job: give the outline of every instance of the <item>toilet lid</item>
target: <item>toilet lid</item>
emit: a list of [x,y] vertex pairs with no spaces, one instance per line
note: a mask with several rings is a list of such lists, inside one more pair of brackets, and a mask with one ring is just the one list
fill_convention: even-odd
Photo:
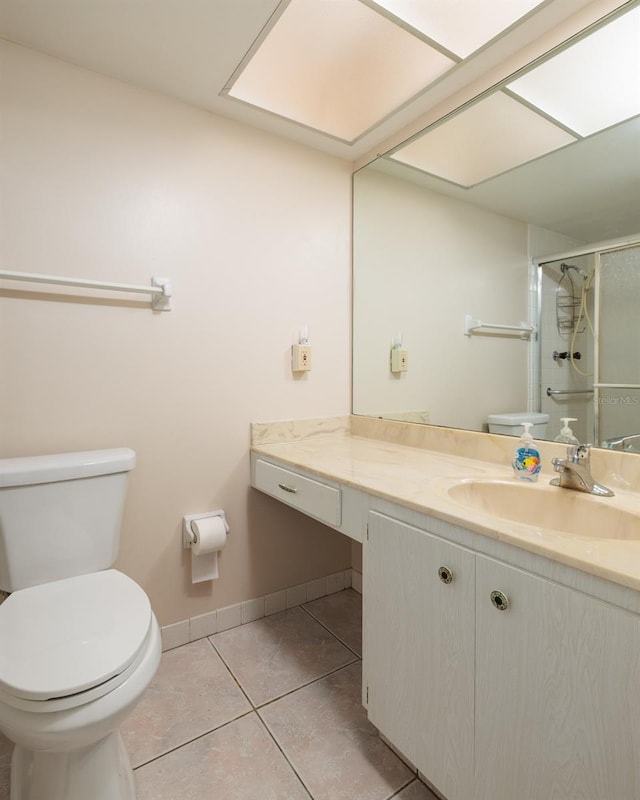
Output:
[[107,570],[57,581],[17,591],[10,595],[0,607],[0,690],[16,697],[33,700],[47,700],[82,692],[106,681],[122,672],[137,656],[144,646],[151,621],[151,608],[147,595],[135,582],[116,570]]

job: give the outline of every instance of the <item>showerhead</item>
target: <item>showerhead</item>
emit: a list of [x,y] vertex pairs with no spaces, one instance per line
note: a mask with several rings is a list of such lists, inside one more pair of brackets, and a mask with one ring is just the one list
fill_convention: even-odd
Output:
[[562,273],[564,274],[571,269],[575,271],[586,281],[589,277],[588,273],[584,270],[576,266],[565,263],[561,263],[560,268]]

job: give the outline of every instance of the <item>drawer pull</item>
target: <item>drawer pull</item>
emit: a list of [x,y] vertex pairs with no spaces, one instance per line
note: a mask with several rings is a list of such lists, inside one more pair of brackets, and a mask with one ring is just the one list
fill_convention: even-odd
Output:
[[492,591],[490,596],[492,604],[497,610],[504,611],[508,609],[509,605],[509,599],[503,592],[499,591]]
[[278,483],[278,487],[284,491],[285,491],[292,494],[296,494],[298,490],[294,487],[287,486],[286,484],[282,483]]
[[441,566],[438,570],[438,574],[440,579],[443,583],[448,584],[452,583],[453,579],[453,573],[449,568],[445,566]]

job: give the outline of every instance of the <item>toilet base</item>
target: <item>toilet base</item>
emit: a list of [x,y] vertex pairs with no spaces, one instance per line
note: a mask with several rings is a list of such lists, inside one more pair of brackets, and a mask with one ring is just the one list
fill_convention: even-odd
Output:
[[99,741],[85,748],[69,752],[56,753],[34,752],[16,744],[12,758],[10,800],[99,800],[135,800],[134,778],[127,752],[119,732],[115,731]]

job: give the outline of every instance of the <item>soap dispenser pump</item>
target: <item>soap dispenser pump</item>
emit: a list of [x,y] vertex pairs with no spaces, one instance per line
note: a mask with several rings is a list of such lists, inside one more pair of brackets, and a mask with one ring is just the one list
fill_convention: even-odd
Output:
[[533,423],[527,422],[523,424],[524,431],[520,439],[512,464],[514,475],[517,479],[533,482],[537,481],[541,466],[540,454],[536,447],[532,436],[529,430]]
[[577,418],[561,418],[563,426],[559,435],[554,440],[555,442],[576,445],[580,444],[579,440],[574,435],[572,430],[569,426],[569,422],[577,421]]

